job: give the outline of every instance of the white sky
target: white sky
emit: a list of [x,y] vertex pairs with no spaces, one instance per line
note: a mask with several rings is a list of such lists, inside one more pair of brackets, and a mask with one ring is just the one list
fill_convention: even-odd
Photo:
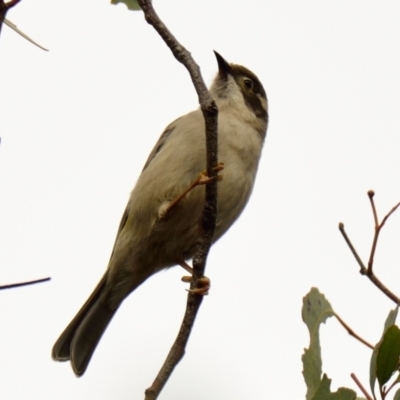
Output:
[[[242,64],[255,72],[266,87],[270,108],[270,125],[253,197],[244,213],[228,234],[212,249],[206,272],[213,282],[210,295],[204,300],[185,357],[164,389],[162,400],[250,400],[304,398],[301,355],[310,338],[301,318],[302,297],[315,285],[325,294],[337,312],[366,340],[377,343],[388,311],[395,306],[358,273],[358,268],[336,226],[342,220],[361,255],[367,260],[373,233],[372,216],[366,192],[374,188],[381,218],[400,198],[400,52],[400,2],[391,1],[268,1],[155,1],[159,14],[201,66],[205,81],[210,84],[217,69],[213,48],[229,61]],[[51,283],[0,292],[0,399],[140,399],[155,376],[177,333],[186,303],[185,284],[179,281],[184,272],[178,267],[154,276],[125,301],[102,339],[85,375],[77,380],[68,364],[51,361],[51,346],[92,291],[105,270],[126,201],[150,151],[165,126],[175,118],[197,107],[197,98],[187,73],[139,13],[127,12],[123,6],[110,6],[107,1],[83,0],[60,1],[24,0],[7,17],[51,52],[41,51],[4,26],[0,39],[0,284],[52,276]],[[347,335],[335,320],[331,320],[322,328],[323,370],[333,379],[331,387],[346,386],[356,389],[349,373],[354,372],[367,387],[370,351]],[[398,295],[400,291],[399,213],[389,221],[382,234],[376,258],[376,272]]]

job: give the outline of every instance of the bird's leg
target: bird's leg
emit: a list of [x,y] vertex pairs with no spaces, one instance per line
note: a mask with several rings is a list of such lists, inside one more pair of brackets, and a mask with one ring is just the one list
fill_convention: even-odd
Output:
[[[203,170],[186,190],[185,190],[176,198],[172,202],[167,203],[166,207],[160,207],[159,212],[159,218],[161,219],[167,216],[176,205],[193,189],[197,186],[201,185],[206,184],[214,180],[221,181],[223,176],[219,175],[215,177],[208,177],[206,170]],[[218,172],[224,169],[224,163],[218,163],[214,169]]]
[[[210,279],[204,276],[199,279],[199,283],[201,284],[201,287],[187,290],[189,292],[194,294],[203,295],[207,295],[211,285],[210,283]],[[192,275],[193,275],[193,269],[184,261],[179,261],[178,264]],[[184,282],[188,283],[192,282],[193,277],[191,276],[184,276],[180,279]]]

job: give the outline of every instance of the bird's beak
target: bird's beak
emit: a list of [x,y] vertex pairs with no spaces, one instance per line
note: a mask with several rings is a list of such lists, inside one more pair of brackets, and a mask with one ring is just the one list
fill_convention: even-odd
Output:
[[219,71],[220,75],[226,76],[231,73],[232,68],[231,67],[229,63],[217,52],[214,50],[215,55],[218,63]]

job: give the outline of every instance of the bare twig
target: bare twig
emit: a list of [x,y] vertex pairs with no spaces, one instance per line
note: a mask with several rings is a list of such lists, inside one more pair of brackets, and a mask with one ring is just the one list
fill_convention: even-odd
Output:
[[8,289],[18,287],[31,285],[48,281],[52,278],[48,277],[46,278],[44,278],[36,280],[31,281],[23,282],[0,286],[0,290]]
[[376,250],[378,238],[381,230],[384,225],[388,219],[397,209],[400,205],[400,202],[398,203],[386,214],[381,223],[378,222],[377,211],[373,200],[374,194],[373,190],[368,191],[368,196],[370,200],[374,216],[375,230],[370,256],[368,264],[368,268],[366,268],[364,264],[347,235],[345,231],[343,223],[339,223],[339,229],[343,236],[346,242],[357,261],[360,267],[360,273],[367,276],[385,295],[397,304],[400,304],[400,298],[388,289],[376,276],[373,271],[373,263],[374,257]]
[[45,51],[47,51],[49,50],[45,48],[36,42],[23,32],[14,24],[10,21],[5,18],[3,22],[3,23],[9,27],[25,39],[27,40],[36,46]]
[[388,213],[383,219],[380,225],[380,230],[386,222],[389,217],[395,212],[400,205],[400,202],[396,204]]
[[375,194],[376,193],[372,190],[369,190],[367,193],[368,197],[369,197],[373,213],[374,221],[376,227],[378,227],[379,224],[378,219],[377,213],[375,205],[373,198]]
[[354,373],[351,373],[351,377],[355,382],[366,398],[368,400],[373,400],[373,399],[363,386]]
[[0,0],[0,34],[3,23],[8,11],[22,0],[10,0],[9,2],[5,3],[4,0]]
[[397,378],[388,388],[386,388],[384,392],[385,396],[386,398],[386,396],[393,388],[395,386],[399,383]]
[[[160,19],[153,8],[151,0],[138,0],[145,16],[146,21],[154,27],[170,49],[177,60],[187,68],[199,98],[199,102],[204,116],[206,129],[207,169],[208,177],[217,176],[216,168],[218,159],[217,122],[218,110],[200,74],[200,69],[189,53],[176,39]],[[204,297],[189,292],[188,297],[186,311],[177,337],[165,361],[153,383],[145,392],[145,400],[153,400],[157,398],[176,366],[182,358],[198,311]],[[196,253],[193,259],[193,280],[191,284],[191,289],[199,288],[198,281],[204,275],[206,260],[212,241],[215,229],[217,210],[217,179],[206,186],[206,199],[201,221],[201,236],[198,240]]]
[[352,336],[356,339],[358,340],[365,345],[373,350],[374,348],[374,346],[369,343],[360,336],[353,331],[341,318],[337,313],[334,313],[335,316],[342,326],[347,330],[348,334]]
[[400,304],[400,298],[397,296],[386,287],[377,277],[373,272],[371,275],[367,275],[368,277],[371,281],[376,286],[389,298],[397,305],[398,304]]
[[400,202],[398,203],[386,214],[381,223],[378,222],[377,212],[373,198],[375,193],[371,189],[368,194],[370,200],[375,222],[375,231],[370,257],[368,264],[368,275],[372,273],[373,262],[379,235],[382,228],[388,219],[397,209],[400,206]]
[[373,190],[371,190],[367,193],[370,200],[371,205],[373,213],[374,221],[374,228],[375,232],[374,234],[373,243],[371,247],[370,257],[368,263],[368,270],[367,275],[371,275],[372,274],[373,262],[376,249],[377,242],[379,235],[380,230],[380,226],[378,220],[377,213],[375,205],[373,198],[375,194]]
[[343,223],[339,223],[339,229],[353,254],[357,261],[360,266],[360,273],[367,276],[383,293],[397,304],[400,304],[400,298],[398,297],[385,286],[377,277],[374,273],[368,274],[368,269],[364,265],[353,246],[345,231]]
[[343,223],[339,223],[339,229],[343,236],[347,244],[352,252],[358,263],[360,267],[360,273],[364,275],[365,275],[367,270],[359,255],[358,254],[355,249],[347,235],[347,234],[345,231],[344,225]]

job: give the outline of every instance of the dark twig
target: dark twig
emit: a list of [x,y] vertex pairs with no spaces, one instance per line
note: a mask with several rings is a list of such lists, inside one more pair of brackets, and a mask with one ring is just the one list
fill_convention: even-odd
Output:
[[355,382],[366,398],[368,400],[373,400],[373,399],[366,390],[358,379],[354,373],[351,373],[351,377]]
[[380,228],[382,228],[386,222],[389,217],[395,212],[400,205],[400,202],[396,204],[383,219],[380,225]]
[[375,193],[371,189],[368,193],[374,217],[375,225],[375,231],[370,257],[368,264],[368,275],[372,273],[373,262],[377,244],[378,238],[381,230],[388,219],[397,209],[400,206],[400,202],[398,203],[386,214],[381,223],[378,222],[377,212],[373,198]]
[[373,198],[375,194],[376,193],[372,190],[369,190],[367,193],[368,197],[369,197],[373,213],[374,221],[376,227],[379,225],[377,213],[375,205]]
[[339,229],[343,236],[347,244],[352,252],[358,263],[360,267],[360,273],[364,275],[366,274],[367,269],[364,265],[360,257],[356,251],[349,238],[348,237],[346,232],[345,231],[344,225],[343,223],[339,223]]
[[347,330],[348,334],[352,336],[356,339],[358,340],[365,345],[373,350],[374,348],[374,346],[373,346],[357,334],[344,322],[338,314],[334,313],[335,316],[342,326]]
[[368,269],[364,265],[353,246],[345,231],[343,223],[339,223],[339,229],[353,254],[357,261],[360,266],[360,273],[367,276],[383,293],[397,304],[400,304],[400,299],[392,292],[378,279],[374,273],[368,274]]
[[397,379],[387,388],[385,388],[384,395],[385,393],[385,398],[386,396],[393,388],[395,386],[399,383]]
[[[138,0],[143,11],[147,22],[154,27],[170,49],[177,60],[187,68],[199,98],[199,102],[204,116],[206,129],[207,167],[208,177],[217,176],[217,165],[218,157],[217,124],[218,110],[206,86],[200,73],[200,69],[189,53],[176,39],[160,19],[153,8],[151,0]],[[198,311],[204,297],[189,292],[188,297],[186,311],[177,337],[165,361],[153,383],[145,392],[145,400],[153,400],[157,398],[176,366],[182,358]],[[211,245],[215,229],[217,210],[217,180],[206,185],[206,199],[201,221],[201,236],[198,240],[196,253],[193,259],[193,280],[191,284],[191,289],[199,288],[198,281],[204,275],[207,256]]]
[[377,243],[380,231],[380,226],[378,220],[376,208],[373,198],[375,194],[373,190],[371,190],[367,193],[370,200],[370,203],[372,208],[374,220],[374,228],[375,232],[374,234],[373,243],[371,247],[370,257],[368,263],[368,270],[367,274],[370,275],[372,274],[373,262]]
[[345,231],[343,223],[339,223],[339,229],[343,236],[347,244],[352,252],[358,263],[360,267],[360,273],[367,276],[385,295],[397,304],[400,304],[400,298],[398,297],[385,286],[376,276],[373,271],[373,262],[379,235],[382,228],[388,219],[397,209],[400,205],[400,202],[395,205],[385,216],[379,225],[375,204],[373,200],[374,193],[371,189],[368,194],[373,212],[374,218],[375,228],[375,232],[368,264],[368,268],[366,268],[347,235]]
[[397,305],[398,304],[400,304],[400,298],[397,296],[386,287],[377,277],[373,272],[371,275],[367,275],[368,277],[371,281],[376,286],[389,298]]
[[48,277],[46,278],[44,278],[36,280],[24,282],[5,285],[0,286],[0,290],[8,289],[18,287],[31,285],[48,281],[52,278]]
[[1,35],[1,30],[3,23],[8,11],[13,7],[18,4],[21,0],[10,0],[9,2],[5,3],[4,0],[0,0],[0,33]]

